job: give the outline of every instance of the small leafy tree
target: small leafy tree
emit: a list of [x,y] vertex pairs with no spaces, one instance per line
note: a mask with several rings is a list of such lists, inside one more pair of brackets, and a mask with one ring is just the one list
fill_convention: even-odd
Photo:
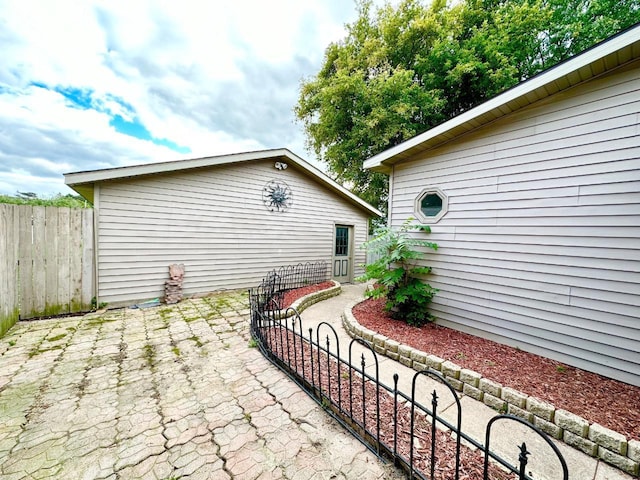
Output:
[[427,308],[437,290],[421,280],[421,276],[431,273],[431,267],[418,265],[418,261],[424,257],[424,253],[416,248],[419,247],[437,250],[437,244],[421,239],[410,236],[410,231],[431,232],[429,225],[412,224],[414,218],[410,217],[403,224],[400,229],[395,230],[389,227],[383,227],[376,230],[374,238],[365,243],[363,247],[380,257],[374,262],[365,266],[365,274],[357,279],[361,281],[376,280],[374,288],[366,293],[367,297],[377,298],[386,297],[385,309],[391,313],[392,318],[406,321],[410,325],[419,326],[435,319],[432,315],[428,313]]

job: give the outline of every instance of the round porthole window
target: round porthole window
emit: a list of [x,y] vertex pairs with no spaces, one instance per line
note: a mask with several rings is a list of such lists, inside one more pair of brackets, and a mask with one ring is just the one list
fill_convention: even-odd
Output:
[[443,191],[436,187],[429,187],[424,189],[423,189],[416,199],[415,204],[415,214],[423,223],[434,223],[440,220],[446,213],[448,209],[448,197]]

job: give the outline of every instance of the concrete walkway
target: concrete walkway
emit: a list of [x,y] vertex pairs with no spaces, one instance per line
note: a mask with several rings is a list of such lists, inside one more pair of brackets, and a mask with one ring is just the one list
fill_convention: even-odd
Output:
[[[232,293],[185,301],[175,306],[140,310],[122,309],[79,317],[17,323],[0,342],[0,477],[4,480],[35,479],[358,479],[401,479],[325,414],[323,410],[249,344],[247,295]],[[330,307],[339,315],[340,305],[333,303]]]
[[[498,422],[492,436],[492,450],[498,453],[513,464],[517,464],[519,450],[517,447],[524,441],[532,454],[529,458],[528,471],[534,478],[557,479],[562,478],[560,467],[551,449],[535,434],[513,422],[505,423]],[[330,323],[338,333],[341,357],[347,360],[349,345],[352,339],[342,326],[341,316],[345,308],[363,300],[365,285],[342,285],[342,293],[338,296],[316,303],[302,312],[303,331],[313,328],[315,340],[317,326],[322,322]],[[571,480],[632,480],[632,477],[565,444],[554,440],[567,462]],[[460,399],[462,406],[462,431],[484,445],[485,429],[488,421],[498,413],[486,405],[460,393]],[[432,391],[436,388],[440,402],[440,414],[451,423],[455,423],[457,412],[454,400],[448,390],[439,383],[421,375],[417,384],[417,400],[424,405],[430,405]],[[412,380],[416,371],[384,356],[378,356],[381,382],[392,387],[395,372],[399,375],[399,389],[408,395],[411,394]],[[368,351],[354,343],[352,355],[352,362],[359,366],[359,360],[363,352],[367,361],[367,374],[374,375],[372,356]],[[326,336],[331,331],[326,327],[320,327],[320,334],[323,344]],[[331,347],[332,352],[336,352],[335,347]]]

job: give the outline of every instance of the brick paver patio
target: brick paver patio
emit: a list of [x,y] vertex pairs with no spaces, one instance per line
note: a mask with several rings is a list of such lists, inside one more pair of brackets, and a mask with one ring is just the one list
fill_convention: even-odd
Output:
[[305,479],[356,478],[369,479],[400,478],[339,426],[282,373],[266,361],[257,349],[249,346],[247,295],[233,292],[183,302],[171,307],[115,310],[79,317],[20,322],[0,340],[0,478],[7,480],[51,478],[78,479]]

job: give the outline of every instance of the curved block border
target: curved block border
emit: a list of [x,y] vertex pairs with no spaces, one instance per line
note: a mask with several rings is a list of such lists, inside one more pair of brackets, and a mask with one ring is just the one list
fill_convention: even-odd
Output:
[[273,318],[280,319],[288,318],[294,314],[292,308],[296,310],[299,314],[307,308],[314,304],[326,299],[339,295],[342,291],[341,284],[334,280],[330,280],[334,285],[333,287],[308,294],[298,299],[289,307],[287,309],[278,311],[273,313]]
[[525,419],[553,437],[592,456],[600,459],[627,473],[637,476],[640,472],[640,441],[627,439],[624,435],[604,427],[596,423],[591,424],[585,419],[565,410],[558,409],[553,405],[483,377],[479,373],[461,367],[452,362],[402,344],[366,328],[359,324],[352,313],[353,303],[344,310],[342,317],[343,326],[351,337],[365,340],[371,344],[375,351],[418,371],[430,368],[440,372],[455,389],[497,410]]

